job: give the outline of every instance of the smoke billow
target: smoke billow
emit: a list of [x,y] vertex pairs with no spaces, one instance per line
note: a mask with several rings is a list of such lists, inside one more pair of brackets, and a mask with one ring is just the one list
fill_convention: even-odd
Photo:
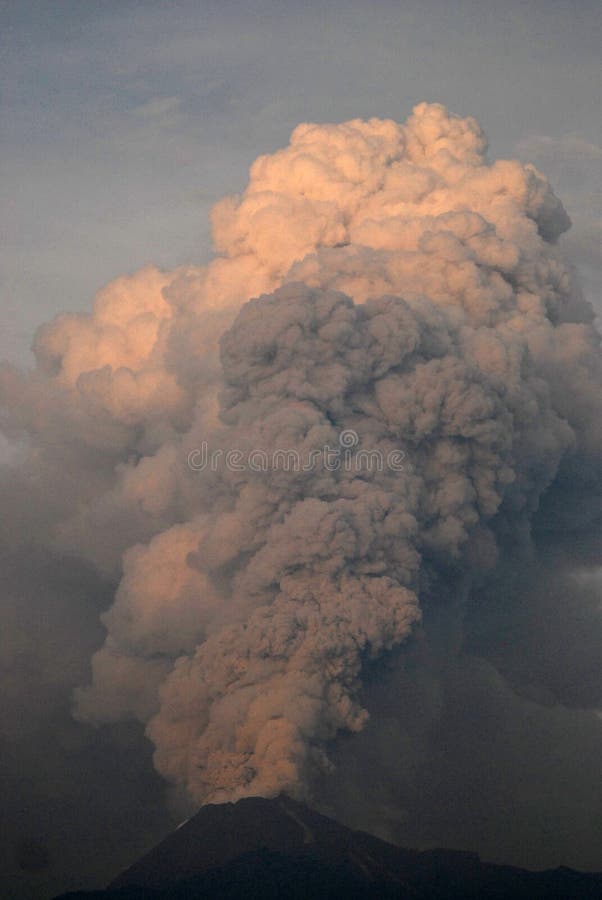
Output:
[[[90,315],[62,315],[40,329],[34,344],[37,366],[31,374],[5,367],[0,375],[4,428],[27,443],[26,459],[11,474],[12,490],[39,511],[33,538],[52,552],[74,557],[118,583],[113,603],[102,615],[107,640],[92,658],[92,681],[75,692],[75,716],[91,724],[138,718],[154,745],[156,769],[200,803],[282,791],[309,792],[314,779],[332,768],[332,742],[338,734],[363,730],[367,720],[365,674],[443,608],[460,630],[477,588],[501,575],[514,553],[537,556],[534,520],[560,543],[594,531],[599,501],[602,401],[599,344],[591,310],[553,245],[571,222],[543,176],[531,164],[487,160],[485,138],[474,119],[456,117],[437,104],[420,104],[404,125],[375,119],[332,125],[299,125],[286,148],[254,162],[245,192],[217,203],[212,215],[216,256],[208,266],[163,273],[151,267],[119,279],[100,292]],[[187,458],[204,441],[224,451],[261,452],[263,459],[293,450],[316,465],[296,467],[214,465],[195,472]],[[401,454],[404,466],[326,465],[319,452],[348,431],[360,442],[349,454]]]

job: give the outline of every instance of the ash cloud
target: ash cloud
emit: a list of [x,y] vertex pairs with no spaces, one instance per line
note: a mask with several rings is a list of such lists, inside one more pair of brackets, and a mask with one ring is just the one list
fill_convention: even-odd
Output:
[[[542,767],[544,781],[579,782],[578,747],[599,748],[599,662],[593,639],[572,687],[551,665],[561,632],[567,671],[579,657],[581,610],[599,635],[600,609],[591,598],[599,520],[602,372],[593,315],[555,245],[571,222],[543,175],[533,165],[486,159],[486,139],[474,119],[456,117],[439,104],[419,104],[405,124],[374,119],[333,125],[299,125],[286,148],[253,163],[245,192],[217,203],[211,218],[217,255],[206,267],[163,272],[151,267],[117,280],[99,292],[90,315],[63,315],[41,328],[35,339],[36,370],[25,373],[5,365],[0,373],[3,430],[26,445],[23,461],[8,469],[1,488],[18,523],[34,508],[28,539],[55,557],[76,559],[116,588],[100,617],[106,634],[74,696],[74,714],[83,723],[141,722],[153,744],[155,768],[196,804],[284,790],[328,802],[363,827],[383,816],[387,793],[413,810],[403,839],[446,843],[450,816],[462,821],[470,796],[447,792],[450,813],[426,828],[438,791],[415,803],[421,770],[454,781],[454,767],[436,763],[441,732],[453,743],[460,785],[471,780],[458,748],[481,740],[484,715],[465,716],[459,730],[449,710],[461,708],[463,691],[483,698],[477,709],[503,708],[506,723],[523,716],[525,695],[534,706],[533,735],[584,723],[574,736],[574,755],[564,768]],[[295,449],[305,456],[336,440],[345,428],[358,433],[361,449],[402,450],[412,462],[406,471],[219,471],[193,472],[187,454],[207,438],[219,448]],[[559,594],[524,590],[522,607],[507,592],[490,590],[507,572],[532,573],[553,545],[570,597],[568,623]],[[383,754],[380,788],[356,803],[349,799],[349,775],[373,747]],[[466,829],[466,843],[490,847],[504,817],[484,831]],[[586,813],[573,805],[569,814],[580,843],[594,800]],[[403,697],[403,664],[406,654],[421,673]],[[575,837],[556,842],[559,862],[577,858]],[[517,643],[499,641],[494,624],[501,621],[521,634]],[[2,540],[24,553],[22,531],[10,527]],[[580,579],[573,577],[566,555],[581,546]],[[499,857],[516,860],[521,849],[501,841]],[[419,707],[430,725],[412,730]],[[494,802],[495,791],[486,782],[482,799]]]

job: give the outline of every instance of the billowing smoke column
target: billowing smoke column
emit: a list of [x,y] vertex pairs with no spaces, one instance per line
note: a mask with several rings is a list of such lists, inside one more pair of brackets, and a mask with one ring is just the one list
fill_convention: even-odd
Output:
[[[538,170],[512,161],[487,162],[485,139],[474,119],[454,117],[439,105],[420,104],[405,124],[376,120],[297,127],[287,148],[255,161],[245,193],[219,202],[212,212],[217,257],[206,267],[164,273],[151,268],[117,280],[99,293],[91,315],[62,315],[40,330],[34,343],[38,369],[29,376],[5,367],[0,386],[8,433],[28,435],[31,450],[21,470],[29,501],[40,505],[40,531],[55,550],[82,557],[119,584],[112,607],[102,615],[107,639],[92,659],[92,682],[76,693],[75,715],[92,724],[137,717],[154,744],[157,769],[201,802],[306,790],[314,773],[328,769],[328,744],[341,730],[359,731],[369,716],[361,701],[362,671],[409,636],[425,604],[443,602],[438,588],[447,580],[461,600],[472,582],[494,569],[506,545],[528,540],[530,521],[543,496],[560,496],[564,527],[580,527],[590,515],[599,477],[602,380],[593,316],[552,245],[571,223]],[[224,452],[215,465],[189,466],[203,443]],[[354,438],[336,466],[326,463],[322,448],[342,449],[346,435]],[[294,450],[302,466],[273,465]],[[270,465],[244,465],[255,450]],[[227,450],[236,451],[237,464],[225,465]],[[390,466],[391,453],[405,465]]]

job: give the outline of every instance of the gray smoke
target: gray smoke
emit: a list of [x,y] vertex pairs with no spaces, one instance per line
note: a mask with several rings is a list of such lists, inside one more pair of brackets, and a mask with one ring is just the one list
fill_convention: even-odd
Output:
[[[470,745],[492,709],[512,722],[533,705],[534,736],[584,723],[575,746],[599,747],[599,659],[586,636],[600,633],[599,608],[591,600],[599,518],[602,374],[593,314],[553,244],[570,222],[541,172],[515,161],[487,162],[485,138],[474,120],[456,117],[437,104],[420,104],[405,124],[376,120],[297,127],[289,147],[255,161],[245,193],[219,202],[212,213],[217,256],[208,266],[165,273],[149,267],[101,290],[90,315],[62,315],[38,331],[34,373],[4,367],[0,375],[4,430],[27,448],[2,484],[17,524],[26,504],[37,510],[27,539],[55,556],[75,558],[116,589],[101,618],[107,636],[92,658],[92,679],[75,691],[75,716],[88,724],[139,720],[153,743],[156,769],[198,803],[286,791],[327,800],[341,814],[373,828],[391,802],[415,823],[424,768],[445,785],[424,798],[425,817],[440,796],[461,807],[452,785],[470,782]],[[552,547],[561,582],[573,586],[567,624],[562,599],[524,588]],[[354,765],[374,767],[373,750],[383,763],[370,796],[344,800]],[[583,684],[570,687],[551,662],[563,632],[572,647],[584,639],[588,651],[564,650],[567,668],[582,659]],[[451,843],[446,816],[439,816],[431,829],[390,826],[403,839]],[[222,460],[197,472],[189,463],[205,442]],[[248,464],[292,453],[313,464],[294,467]],[[544,779],[573,778],[575,765],[540,767]],[[437,761],[446,737],[454,742],[453,767]],[[456,715],[465,697],[481,697],[474,715]],[[477,846],[483,828],[466,829],[465,845]],[[323,448],[337,449],[342,465],[329,465]],[[512,578],[522,585],[523,606],[516,606]],[[565,559],[577,547],[583,548],[578,567]],[[25,547],[18,527],[5,540]],[[248,463],[225,465],[227,451]],[[482,796],[491,802],[491,787],[485,779]],[[374,466],[375,457],[403,464]],[[577,627],[584,609],[589,627]]]

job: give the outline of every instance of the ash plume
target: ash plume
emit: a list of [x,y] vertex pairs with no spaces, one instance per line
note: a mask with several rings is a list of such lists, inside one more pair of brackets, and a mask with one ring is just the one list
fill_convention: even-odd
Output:
[[[4,431],[27,444],[26,458],[11,474],[11,507],[34,506],[39,512],[32,537],[50,551],[79,559],[118,585],[111,606],[101,614],[107,637],[92,659],[92,679],[75,691],[75,717],[93,725],[132,718],[144,723],[158,771],[201,803],[288,791],[303,795],[332,765],[330,749],[338,735],[362,731],[368,720],[366,673],[423,628],[432,610],[448,610],[452,643],[478,588],[496,578],[519,547],[526,558],[537,558],[542,518],[557,544],[594,534],[599,510],[602,374],[592,311],[553,245],[571,222],[541,172],[515,161],[487,161],[485,137],[474,119],[457,117],[438,104],[419,104],[405,124],[379,120],[297,126],[287,148],[255,160],[244,193],[217,203],[212,214],[216,257],[205,267],[162,272],[152,267],[116,280],[98,294],[90,315],[63,314],[40,329],[35,339],[36,370],[27,374],[5,365],[0,374]],[[354,451],[403,454],[403,469],[316,464],[292,471],[221,465],[194,472],[187,460],[203,440],[225,451],[299,452],[305,460],[339,443],[343,432],[358,436]]]

